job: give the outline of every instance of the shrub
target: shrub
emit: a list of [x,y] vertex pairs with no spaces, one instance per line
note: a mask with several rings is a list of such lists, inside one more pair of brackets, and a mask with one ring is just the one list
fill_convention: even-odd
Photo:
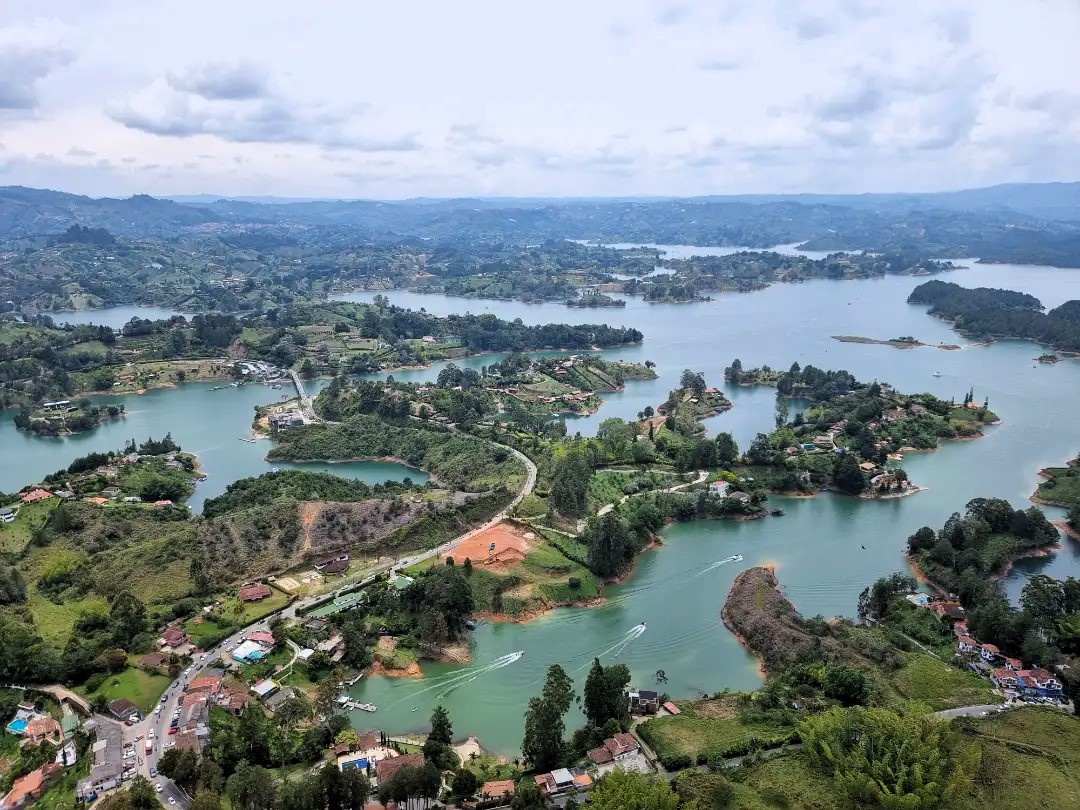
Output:
[[568,580],[568,586],[573,589],[578,589],[581,585],[581,579],[575,576],[571,576]]
[[90,693],[97,691],[104,683],[107,677],[106,673],[100,672],[96,672],[87,678],[84,685],[87,692]]

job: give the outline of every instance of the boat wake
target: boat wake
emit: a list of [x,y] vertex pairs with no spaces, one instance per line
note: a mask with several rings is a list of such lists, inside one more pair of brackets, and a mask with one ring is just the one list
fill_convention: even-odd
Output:
[[[614,644],[608,648],[596,654],[593,658],[599,658],[609,654],[613,657],[618,657],[621,652],[633,641],[640,637],[646,631],[646,623],[642,622],[629,630]],[[589,659],[578,671],[580,671],[591,665],[593,659]]]
[[744,559],[742,555],[736,554],[722,560],[715,562],[698,572],[695,576],[699,576],[729,563],[742,561]]
[[435,697],[440,698],[459,686],[472,681],[482,676],[515,663],[523,657],[525,651],[518,651],[500,656],[489,663],[480,667],[463,672],[452,673],[435,679],[433,683],[397,701],[386,708],[391,708],[407,700],[414,699],[423,694],[437,690],[444,690]]

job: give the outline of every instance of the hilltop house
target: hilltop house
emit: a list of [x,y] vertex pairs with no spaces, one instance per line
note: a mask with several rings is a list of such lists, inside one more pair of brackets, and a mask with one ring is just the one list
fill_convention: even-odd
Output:
[[0,523],[10,523],[14,521],[17,513],[8,507],[0,508]]
[[979,654],[984,660],[991,663],[1001,657],[1000,649],[995,645],[988,643],[980,644]]
[[969,654],[977,652],[979,648],[978,642],[973,638],[969,636],[959,636],[957,643],[957,648],[959,653]]
[[174,649],[185,646],[190,643],[189,638],[184,630],[179,627],[166,627],[158,641],[158,647],[163,649],[166,648]]
[[1051,674],[1048,670],[1035,668],[1030,670],[1022,670],[1015,672],[1017,687],[1022,694],[1043,697],[1057,697],[1062,694],[1063,684]]
[[640,747],[637,741],[630,733],[619,733],[610,738],[606,739],[601,747],[588,751],[588,757],[597,768],[598,772],[602,775],[617,767],[619,763],[632,757],[640,752]]
[[0,801],[0,809],[5,810],[15,810],[35,804],[49,788],[59,780],[62,772],[62,766],[51,762],[13,781],[11,790]]

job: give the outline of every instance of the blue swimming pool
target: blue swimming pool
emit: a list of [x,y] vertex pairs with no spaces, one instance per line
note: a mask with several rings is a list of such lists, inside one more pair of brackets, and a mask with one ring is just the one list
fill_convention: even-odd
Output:
[[28,721],[24,719],[14,719],[7,726],[7,730],[11,733],[20,735],[24,734],[28,725]]

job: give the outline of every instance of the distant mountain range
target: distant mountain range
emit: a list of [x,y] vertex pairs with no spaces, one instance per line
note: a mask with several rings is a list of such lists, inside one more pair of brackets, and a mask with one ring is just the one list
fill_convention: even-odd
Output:
[[102,228],[120,236],[170,236],[194,230],[302,229],[318,238],[337,241],[414,239],[533,243],[544,239],[577,238],[616,242],[646,242],[761,247],[790,242],[807,242],[822,249],[856,249],[910,251],[939,256],[985,256],[1000,260],[1080,263],[1080,183],[1006,184],[960,191],[918,194],[859,194],[735,195],[682,198],[505,198],[417,199],[398,201],[196,196],[161,198],[139,195],[125,199],[97,198],[22,187],[0,187],[0,240],[10,245],[18,239],[60,233],[73,224]]

